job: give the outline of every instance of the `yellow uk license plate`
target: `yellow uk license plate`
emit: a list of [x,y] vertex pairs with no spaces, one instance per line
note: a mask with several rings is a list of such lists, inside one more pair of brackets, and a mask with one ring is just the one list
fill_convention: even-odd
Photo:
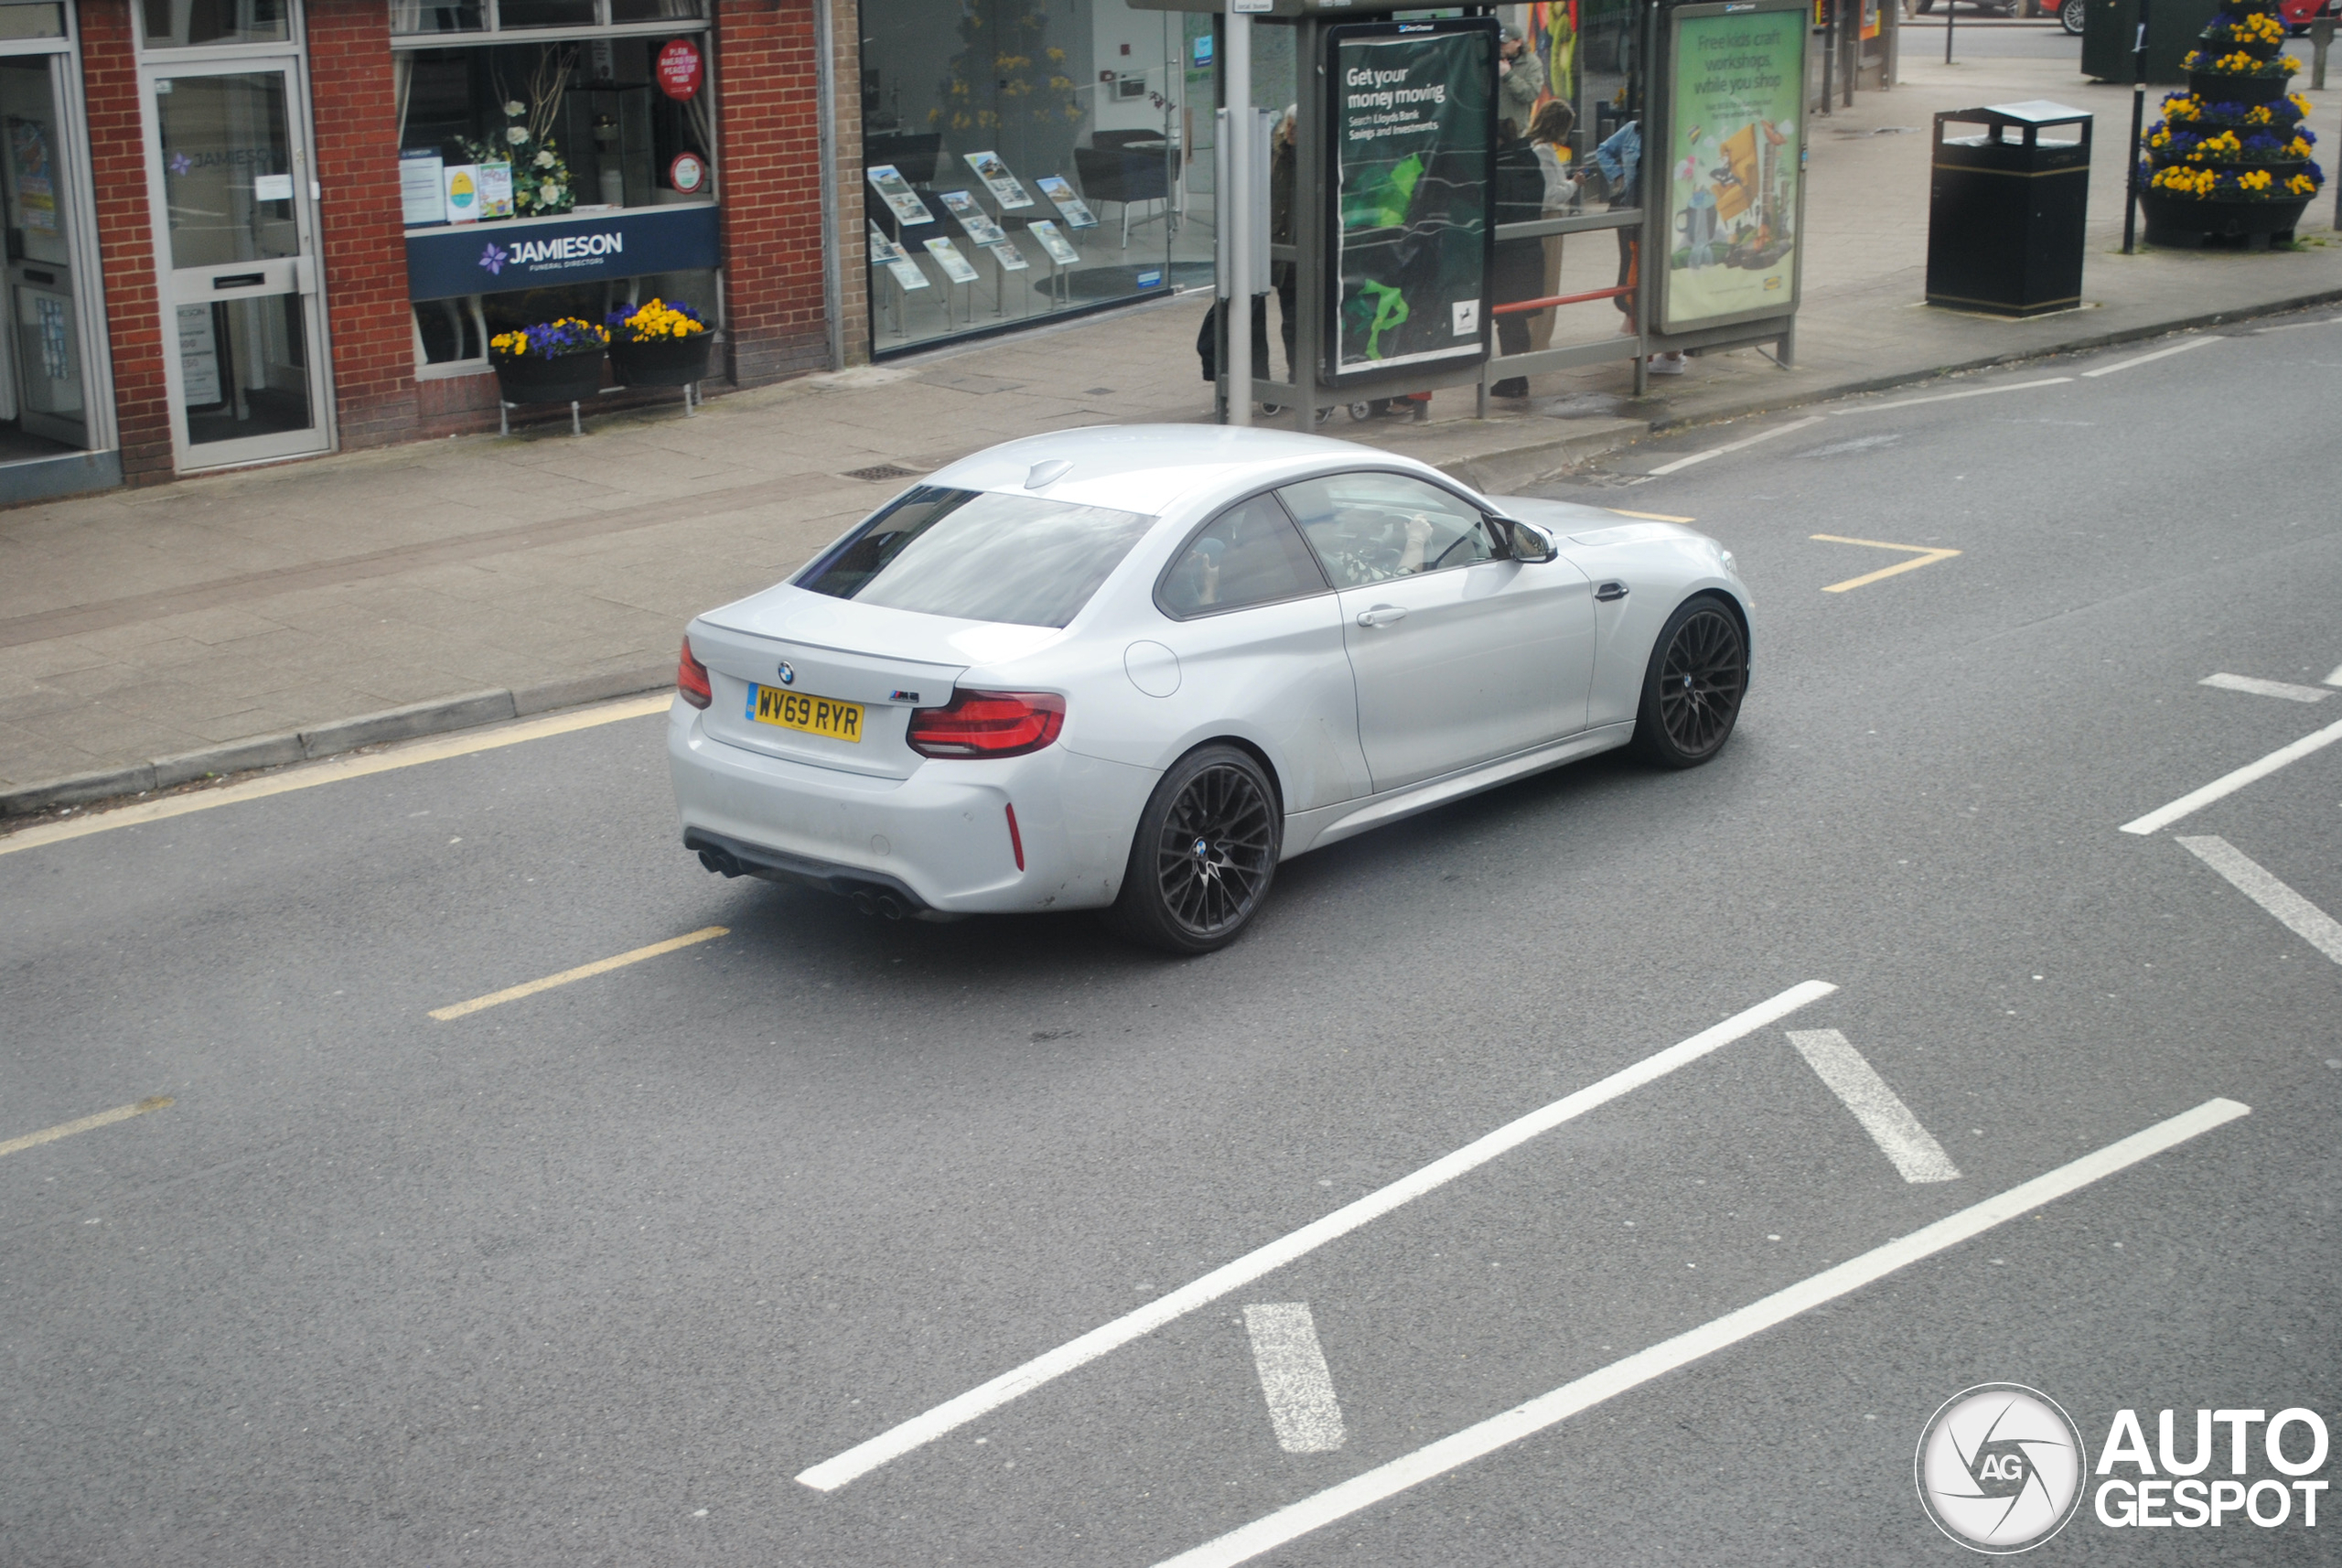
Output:
[[862,738],[865,712],[863,704],[752,684],[746,715],[757,722],[858,744]]

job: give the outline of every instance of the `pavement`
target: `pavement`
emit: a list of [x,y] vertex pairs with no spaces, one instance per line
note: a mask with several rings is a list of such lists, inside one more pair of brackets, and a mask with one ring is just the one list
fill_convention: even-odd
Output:
[[[2327,451],[2271,413],[2330,407],[2342,326],[2252,322],[2147,363],[2100,351],[2050,381],[2025,367],[1972,378],[1973,398],[1856,397],[1746,423],[1783,433],[1618,493],[1620,503],[1689,517],[1735,552],[1756,600],[1757,674],[1730,745],[1681,774],[1595,757],[1300,856],[1241,942],[1196,961],[1117,942],[1081,913],[950,924],[855,918],[834,898],[705,872],[674,841],[665,717],[611,703],[521,742],[506,725],[0,838],[0,1562],[13,1564],[1145,1568],[1294,1508],[1318,1527],[1252,1562],[1276,1568],[1682,1568],[1972,1562],[1922,1511],[1913,1452],[1930,1416],[1961,1390],[2021,1382],[2056,1401],[2091,1472],[2072,1522],[2027,1563],[2331,1568],[2335,1495],[2282,1521],[2146,1531],[2100,1521],[2170,1478],[2157,1430],[2194,1456],[2197,1410],[2262,1411],[2196,1480],[2249,1489],[2267,1522],[2295,1477],[2279,1473],[2265,1425],[2287,1409],[2342,1412],[2342,510]],[[793,1478],[1096,1330],[1164,1305],[1154,1331],[818,1492]],[[1314,1228],[1564,1100],[1584,1112],[1328,1239]],[[1306,1322],[1327,1420],[1281,1428],[1298,1380],[1263,1351],[1249,1308]],[[1561,1418],[1438,1474],[1446,1442],[1563,1389]],[[2130,1165],[2109,1152],[2218,1100],[2251,1108]],[[1818,980],[1835,988],[1684,1061],[1674,1047]],[[2157,831],[2124,831],[2205,786],[2287,750],[2296,758]],[[1879,1136],[1892,1107],[1953,1166],[1913,1180]],[[2118,1412],[2136,1412],[2158,1482],[2107,1455]],[[1863,538],[1962,553],[1842,593],[1893,556]],[[1279,1247],[1279,1265],[1193,1305],[1191,1284]],[[1949,1244],[1938,1228],[1993,1204],[2002,1223]],[[1877,1084],[1867,1093],[1817,1069],[1853,1052]]]
[[[905,479],[992,442],[1071,425],[1209,418],[1191,343],[1206,302],[1186,295],[1051,329],[719,398],[689,418],[677,410],[598,416],[582,439],[560,425],[383,449],[43,504],[0,515],[0,817],[24,815],[653,688],[669,681],[680,628],[696,612],[772,584]],[[1328,431],[1426,459],[1488,490],[1519,489],[1664,430],[2342,297],[2342,245],[2319,230],[2291,253],[2119,252],[2127,90],[2088,84],[2068,58],[1981,58],[1949,67],[1907,49],[1902,85],[1812,123],[1803,295],[1793,369],[1750,350],[1705,357],[1637,401],[1625,365],[1536,379],[1531,400],[1478,420],[1469,392],[1441,394],[1427,424],[1334,422]],[[2065,100],[2099,115],[2083,309],[2017,323],[1922,305],[1930,116],[1941,109],[2039,97]],[[1563,287],[1607,285],[1616,250],[1602,235],[1569,243]],[[1608,306],[1565,313],[1555,342],[1612,331]],[[2342,95],[2327,91],[2311,122],[2333,138]]]

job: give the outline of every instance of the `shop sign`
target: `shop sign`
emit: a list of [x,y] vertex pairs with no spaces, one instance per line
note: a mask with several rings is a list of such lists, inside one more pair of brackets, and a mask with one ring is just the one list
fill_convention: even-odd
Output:
[[406,236],[410,298],[423,300],[513,291],[669,272],[709,270],[718,266],[718,220],[714,205],[640,209],[615,216],[561,221],[479,224],[457,232],[415,233]]
[[679,38],[669,42],[661,50],[656,59],[655,74],[661,91],[671,99],[687,102],[698,93],[704,82],[704,66],[702,57],[696,46],[688,40]]
[[1487,199],[1493,175],[1496,22],[1477,19],[1339,27],[1328,35],[1330,162],[1327,296],[1332,309],[1328,371],[1338,384],[1399,366],[1471,363],[1488,354],[1492,233]]
[[1666,334],[1789,315],[1799,301],[1805,31],[1801,0],[1738,0],[1730,5],[1699,5],[1671,9],[1666,100],[1667,211],[1658,324]]
[[696,153],[685,152],[680,154],[671,162],[669,186],[680,194],[690,195],[698,193],[705,183],[707,171],[705,162]]

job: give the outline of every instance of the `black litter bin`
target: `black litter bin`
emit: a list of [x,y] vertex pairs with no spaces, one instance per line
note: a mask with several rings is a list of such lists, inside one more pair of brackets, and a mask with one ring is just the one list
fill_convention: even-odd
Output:
[[2024,317],[2079,306],[2092,113],[2044,100],[1939,113],[1935,118],[1926,298],[1932,305]]

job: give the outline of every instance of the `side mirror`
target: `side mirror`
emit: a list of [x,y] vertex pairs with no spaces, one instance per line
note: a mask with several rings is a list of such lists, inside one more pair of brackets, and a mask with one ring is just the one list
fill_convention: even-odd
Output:
[[1543,564],[1558,558],[1558,547],[1552,537],[1534,525],[1515,520],[1499,520],[1509,537],[1513,559],[1529,564]]

